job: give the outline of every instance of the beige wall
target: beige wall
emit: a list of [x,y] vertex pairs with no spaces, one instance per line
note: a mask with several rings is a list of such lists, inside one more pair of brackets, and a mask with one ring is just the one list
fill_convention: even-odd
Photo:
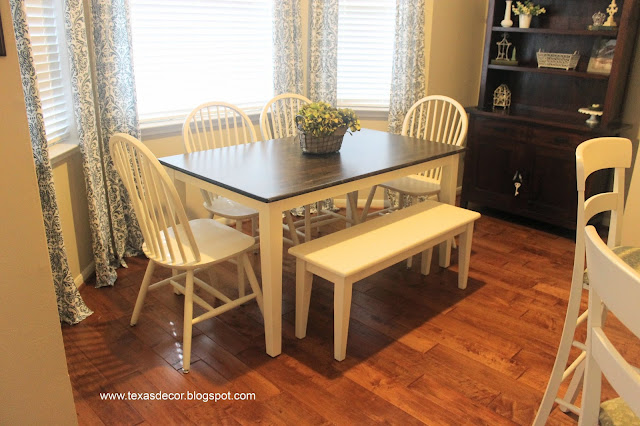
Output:
[[427,95],[447,95],[457,100],[465,107],[477,105],[480,82],[485,28],[488,0],[449,0],[445,1],[432,0],[427,1],[425,43],[425,53],[427,65]]
[[94,272],[95,267],[92,253],[86,190],[82,165],[82,158],[79,150],[75,149],[71,154],[58,161],[52,162],[53,174],[60,213],[62,228],[68,255],[69,267],[75,282],[79,285]]
[[624,122],[632,124],[632,128],[626,132],[623,136],[630,138],[633,142],[634,147],[635,161],[632,162],[632,170],[628,171],[628,180],[630,182],[626,204],[622,243],[626,245],[640,246],[640,162],[638,156],[638,139],[640,139],[640,30],[636,41],[634,61],[633,61],[628,84],[623,118]]
[[1,303],[0,316],[0,363],[3,367],[0,373],[0,424],[77,424],[75,410],[65,357],[46,245],[43,222],[26,118],[15,45],[10,18],[9,1],[1,1],[0,6],[7,56],[0,58],[0,115],[2,122],[0,129],[0,156],[4,163],[0,170],[2,208],[0,210],[0,242],[0,273],[2,277],[0,284]]

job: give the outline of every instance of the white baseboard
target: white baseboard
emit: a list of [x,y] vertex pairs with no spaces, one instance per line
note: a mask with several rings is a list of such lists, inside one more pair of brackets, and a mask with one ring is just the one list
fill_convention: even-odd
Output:
[[[334,201],[335,206],[341,208],[346,208],[346,198],[335,198]],[[384,208],[384,200],[378,200],[374,199],[371,204],[371,208],[378,209]],[[363,208],[366,202],[366,198],[359,198],[357,204],[358,208]],[[456,194],[458,197],[461,193],[461,187],[456,187]]]
[[85,284],[86,280],[92,275],[95,273],[95,262],[92,261],[78,276],[74,278],[74,282],[76,286],[78,289],[82,288]]

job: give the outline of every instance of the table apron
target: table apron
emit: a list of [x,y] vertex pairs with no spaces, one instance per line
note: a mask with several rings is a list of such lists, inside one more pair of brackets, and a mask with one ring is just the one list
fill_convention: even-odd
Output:
[[[283,211],[329,198],[368,188],[381,183],[413,174],[422,172],[434,168],[451,166],[458,163],[458,154],[449,156],[378,174],[306,193],[290,197],[269,203],[265,203],[247,196],[199,179],[183,172],[166,167],[165,168],[174,181],[179,181],[211,192],[224,197],[231,199],[260,212],[269,209]],[[185,202],[185,194],[180,194]]]

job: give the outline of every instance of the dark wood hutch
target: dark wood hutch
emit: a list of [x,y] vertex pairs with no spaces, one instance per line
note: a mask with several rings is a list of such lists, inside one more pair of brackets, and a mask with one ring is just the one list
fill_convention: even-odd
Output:
[[[593,24],[592,16],[597,10],[606,13],[610,0],[541,0],[534,2],[545,7],[548,12],[533,19],[531,28],[518,28],[518,17],[512,15],[513,27],[503,28],[500,24],[503,19],[506,5],[505,0],[490,0],[478,107],[471,110],[461,200],[463,207],[472,202],[567,228],[575,228],[577,200],[575,166],[575,148],[583,141],[594,137],[618,135],[623,126],[620,121],[626,85],[635,43],[639,12],[638,0],[617,1],[618,11],[614,17],[617,23],[617,29],[588,30],[589,25]],[[616,39],[611,71],[608,75],[586,72],[594,43],[602,39]],[[566,53],[580,52],[581,57],[575,70],[538,68],[536,53],[539,49],[549,52]],[[490,63],[498,54],[498,44],[505,33],[517,52],[518,65],[497,65]],[[493,91],[503,83],[511,90],[511,106],[507,109],[493,108]],[[600,124],[592,128],[584,122],[590,116],[579,113],[577,109],[602,104]],[[514,179],[521,184],[516,195]]]

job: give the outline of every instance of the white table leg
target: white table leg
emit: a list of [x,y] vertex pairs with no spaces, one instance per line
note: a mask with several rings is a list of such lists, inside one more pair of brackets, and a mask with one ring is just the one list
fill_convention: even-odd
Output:
[[186,211],[187,206],[186,201],[186,183],[182,180],[181,180],[176,177],[176,173],[172,168],[164,167],[173,182],[181,202]]
[[[453,155],[447,158],[450,160],[442,168],[441,189],[439,197],[441,202],[453,205],[455,205],[456,198],[457,180],[458,173],[459,155]],[[439,265],[445,268],[449,267],[450,263],[451,247],[451,240],[447,240],[439,245]]]
[[271,206],[267,206],[260,211],[259,218],[262,288],[264,304],[265,341],[267,354],[274,357],[281,353],[282,331],[282,252],[283,248],[281,211]]

